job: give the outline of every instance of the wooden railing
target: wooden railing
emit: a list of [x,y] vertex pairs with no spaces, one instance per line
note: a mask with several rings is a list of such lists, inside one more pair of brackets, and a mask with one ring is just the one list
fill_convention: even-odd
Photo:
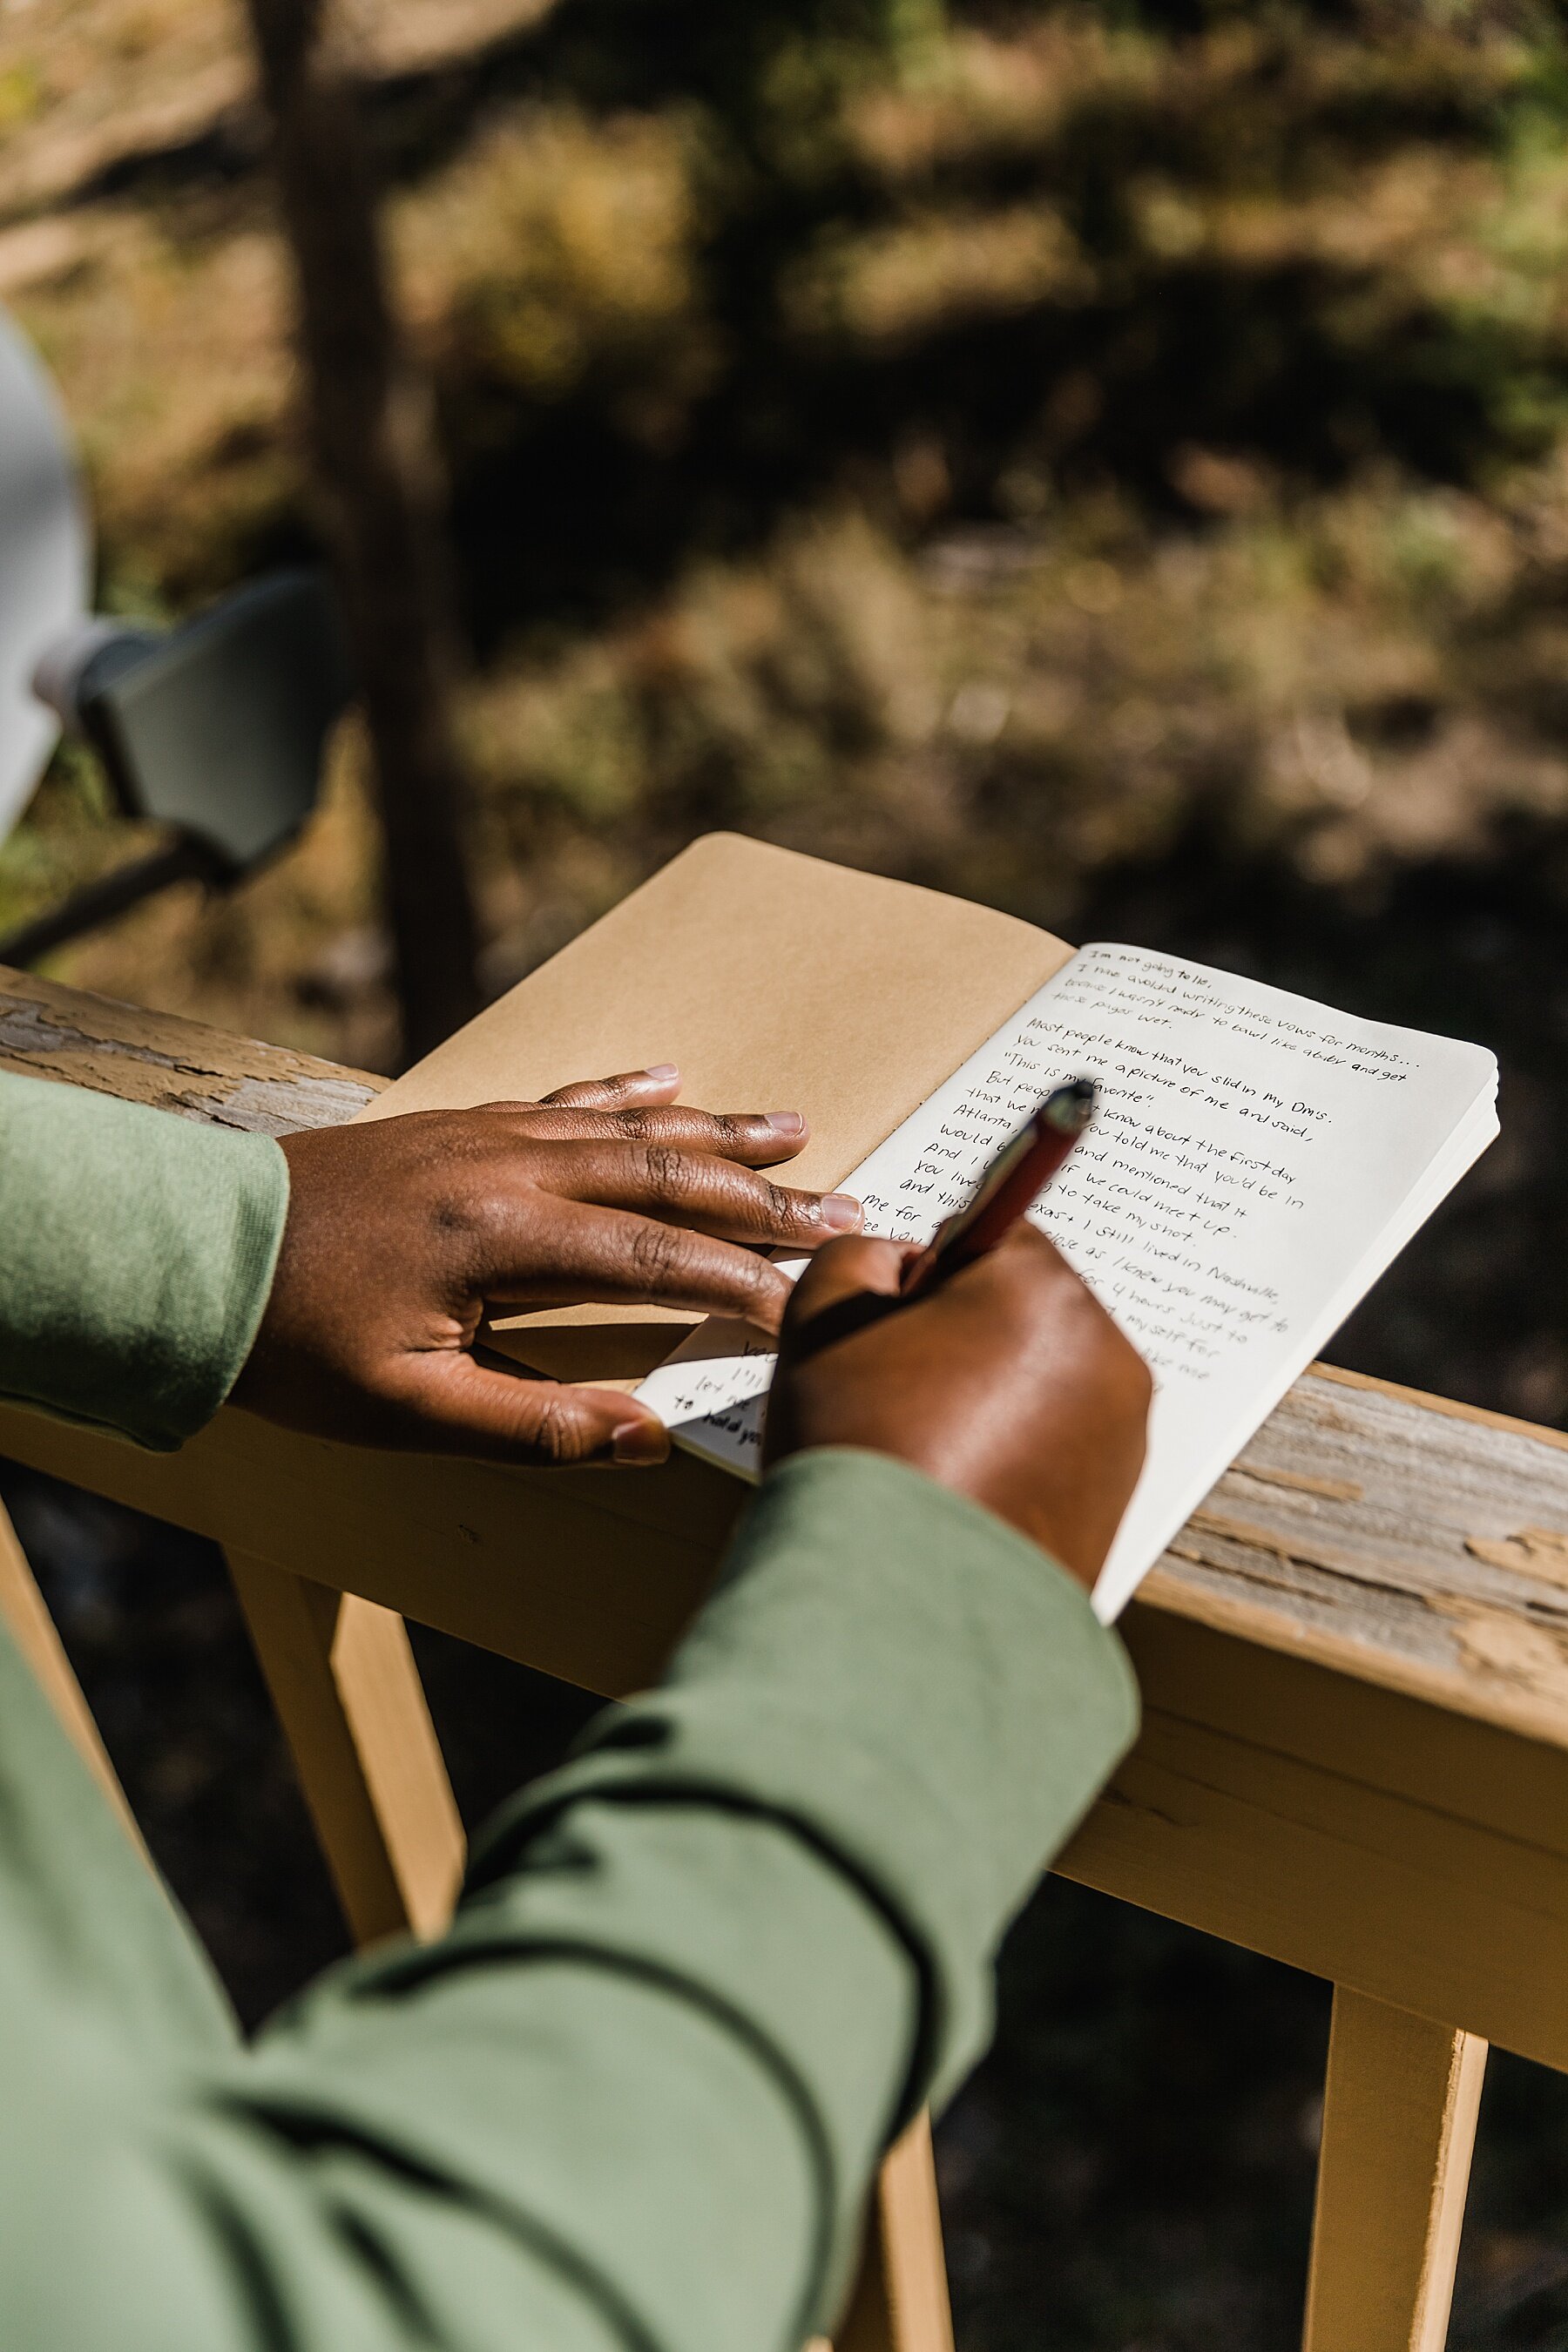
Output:
[[[1436,2352],[1444,2340],[1487,2042],[1568,2071],[1568,1441],[1555,1433],[1319,1366],[1296,1387],[1173,1544],[1124,1622],[1145,1697],[1142,1738],[1058,1867],[1071,1877],[1331,1979],[1335,1986],[1305,2352]],[[461,1868],[462,1837],[401,1620],[411,1617],[605,1694],[635,1688],[656,1672],[706,1591],[737,1500],[734,1484],[682,1457],[647,1481],[555,1475],[357,1453],[227,1412],[175,1456],[153,1456],[16,1409],[0,1409],[0,1452],[224,1543],[350,1921],[360,1937],[440,1925]],[[380,1082],[294,1054],[0,971],[0,1066],[146,1101],[190,1117],[273,1132],[349,1118]],[[927,2142],[917,2130],[883,2172],[879,2231],[839,2352],[943,2352],[951,2345]]]

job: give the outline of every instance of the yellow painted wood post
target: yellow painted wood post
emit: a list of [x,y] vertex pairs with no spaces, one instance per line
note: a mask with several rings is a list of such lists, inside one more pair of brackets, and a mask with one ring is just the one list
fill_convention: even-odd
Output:
[[363,1945],[404,1929],[426,1937],[438,1933],[450,1916],[465,1863],[463,1832],[403,1619],[393,1612],[230,1550],[228,1564],[319,1838],[355,1940]]
[[[837,2339],[836,2352],[953,2352],[953,2340],[929,2114],[922,2112],[889,2150],[879,2178],[865,2256],[851,2303]],[[807,2352],[833,2352],[821,2338]]]
[[1334,1998],[1303,2352],[1441,2352],[1445,2345],[1488,2045],[1479,2038],[1337,1986]]
[[6,1511],[0,1505],[0,1616],[73,1742],[109,1798],[134,1846],[148,1859],[142,1837]]

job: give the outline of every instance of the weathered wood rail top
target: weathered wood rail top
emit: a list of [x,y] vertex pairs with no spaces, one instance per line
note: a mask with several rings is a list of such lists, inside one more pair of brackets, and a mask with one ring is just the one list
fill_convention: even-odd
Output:
[[[1333,1980],[1336,1990],[1304,2352],[1441,2352],[1487,2041],[1568,2070],[1568,1442],[1561,1434],[1320,1366],[1300,1381],[1175,1541],[1123,1622],[1144,1695],[1142,1738],[1057,1867],[1089,1884]],[[228,1410],[176,1455],[158,1455],[0,1405],[0,1452],[225,1543],[350,1913],[368,1929],[443,1916],[461,1843],[396,1612],[608,1694],[654,1675],[707,1588],[742,1491],[721,1474],[679,1455],[657,1475],[559,1474],[365,1453],[292,1434]],[[79,1085],[204,1120],[277,1134],[351,1118],[383,1083],[362,1073],[0,971],[0,1067]],[[850,2322],[842,2352],[951,2352],[929,2149],[912,2135],[884,2169],[878,2327]]]

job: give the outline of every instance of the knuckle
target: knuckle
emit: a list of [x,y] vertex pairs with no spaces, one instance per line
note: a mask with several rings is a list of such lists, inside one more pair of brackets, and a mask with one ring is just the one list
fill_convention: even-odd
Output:
[[1073,1271],[1046,1244],[1042,1248],[1019,1255],[1016,1266],[1021,1286],[1037,1305],[1038,1312],[1072,1314],[1082,1303],[1094,1303]]
[[495,1221],[495,1203],[488,1193],[476,1191],[466,1192],[443,1192],[433,1204],[432,1220],[440,1235],[447,1241],[470,1241],[484,1234]]
[[787,1188],[763,1181],[763,1207],[770,1223],[778,1228],[794,1231],[801,1223],[812,1223],[814,1220],[810,1209]]
[[679,1229],[648,1222],[638,1226],[631,1239],[632,1271],[644,1287],[654,1292],[672,1285],[689,1261],[689,1244]]
[[630,1142],[650,1145],[659,1139],[659,1130],[647,1111],[640,1108],[631,1108],[616,1113],[616,1130]]
[[1100,1310],[1100,1368],[1111,1404],[1131,1415],[1145,1416],[1153,1394],[1153,1381],[1151,1367],[1131,1339],[1104,1309]]
[[557,1392],[547,1392],[540,1401],[535,1418],[532,1445],[542,1459],[556,1465],[568,1464],[579,1458],[583,1449],[581,1429],[563,1397]]
[[666,1206],[682,1200],[690,1189],[690,1171],[687,1157],[677,1145],[662,1141],[651,1141],[645,1148],[645,1162],[648,1190],[651,1197]]
[[787,1286],[783,1277],[767,1259],[749,1251],[740,1252],[739,1286],[749,1303],[773,1302]]
[[999,1257],[1005,1253],[1015,1261],[1020,1272],[1037,1283],[1047,1283],[1058,1279],[1068,1270],[1063,1260],[1049,1238],[1031,1216],[1025,1216],[1011,1231],[997,1254]]

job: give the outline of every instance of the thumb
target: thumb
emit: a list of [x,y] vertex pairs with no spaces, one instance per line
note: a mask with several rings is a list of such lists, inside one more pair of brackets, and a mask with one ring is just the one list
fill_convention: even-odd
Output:
[[480,1364],[466,1352],[451,1351],[426,1360],[425,1376],[409,1400],[431,1443],[441,1450],[542,1466],[615,1464],[647,1466],[664,1462],[671,1450],[668,1431],[650,1410],[622,1391],[574,1386]]
[[868,1292],[897,1297],[910,1245],[863,1235],[856,1235],[827,1243],[810,1259],[793,1291],[784,1317],[785,1330],[796,1329],[820,1313],[855,1295]]
[[811,1260],[787,1303],[780,1339],[780,1353],[783,1363],[799,1365],[827,1346],[883,1318],[900,1304],[900,1285],[904,1265],[914,1245],[856,1235],[827,1244]]

